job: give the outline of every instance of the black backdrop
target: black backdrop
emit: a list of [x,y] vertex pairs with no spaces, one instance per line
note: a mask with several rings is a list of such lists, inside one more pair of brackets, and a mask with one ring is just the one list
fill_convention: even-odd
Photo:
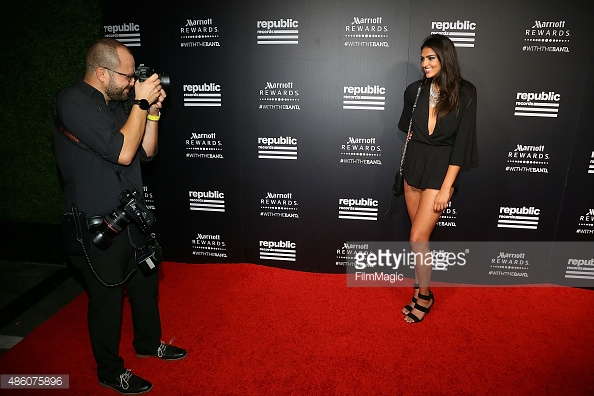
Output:
[[[348,0],[252,1],[170,3],[153,7],[108,7],[104,33],[129,45],[139,62],[172,76],[162,120],[159,157],[145,169],[145,195],[158,216],[156,230],[167,260],[189,263],[248,262],[307,271],[342,272],[351,253],[348,241],[407,241],[409,226],[402,197],[394,200],[391,217],[385,216],[390,204],[391,181],[399,161],[404,135],[397,128],[405,86],[421,77],[419,58],[421,41],[432,32],[447,34],[456,42],[463,75],[477,86],[480,166],[460,174],[460,187],[432,236],[439,241],[491,242],[493,251],[472,270],[474,283],[514,283],[512,272],[520,269],[529,276],[521,282],[547,282],[580,286],[592,285],[594,262],[594,138],[589,130],[592,114],[592,22],[576,0],[546,4],[541,1],[375,1],[364,2]],[[496,257],[509,255],[525,258],[496,277],[488,274]],[[565,277],[570,263],[578,263],[586,277]],[[530,257],[532,251],[542,251],[544,245],[547,255]]]

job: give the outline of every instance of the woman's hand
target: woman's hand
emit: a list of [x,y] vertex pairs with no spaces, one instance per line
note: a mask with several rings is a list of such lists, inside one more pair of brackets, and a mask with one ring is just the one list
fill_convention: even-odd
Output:
[[434,206],[433,210],[436,212],[440,212],[444,211],[447,207],[451,196],[449,189],[446,190],[442,188],[435,197]]

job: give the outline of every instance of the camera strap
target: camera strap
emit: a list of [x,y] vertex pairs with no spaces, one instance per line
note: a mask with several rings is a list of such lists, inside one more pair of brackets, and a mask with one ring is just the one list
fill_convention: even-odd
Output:
[[[55,125],[64,137],[69,141],[74,144],[78,147],[85,151],[88,151],[96,155],[100,158],[105,160],[106,157],[96,152],[83,142],[74,135],[67,130],[58,113],[57,108],[57,96],[54,96],[52,103],[52,114]],[[118,164],[114,164],[114,171],[120,182],[123,180],[120,174],[123,174],[130,183],[134,190],[138,192],[138,188],[121,168]]]
[[53,97],[52,104],[52,114],[53,120],[55,125],[64,137],[69,141],[85,151],[89,151],[101,158],[105,160],[105,157],[93,150],[87,145],[67,130],[64,124],[61,119],[57,110],[57,95]]
[[114,167],[115,173],[121,183],[123,181],[122,174],[123,174],[130,184],[135,192],[141,195],[143,202],[144,198],[139,190],[132,180],[130,178],[119,165],[115,164]]

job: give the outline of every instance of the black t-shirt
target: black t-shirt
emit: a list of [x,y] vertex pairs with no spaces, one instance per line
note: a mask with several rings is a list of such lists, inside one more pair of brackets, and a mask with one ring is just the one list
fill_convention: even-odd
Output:
[[[54,123],[52,130],[56,158],[62,179],[65,196],[65,211],[70,211],[72,204],[76,204],[79,210],[90,216],[104,216],[120,205],[119,194],[126,189],[133,191],[137,189],[139,193],[143,194],[140,160],[149,160],[141,146],[130,165],[124,166],[117,164],[124,140],[124,136],[120,131],[128,117],[121,102],[109,101],[107,105],[103,94],[82,80],[78,80],[74,85],[59,92],[56,99],[56,109],[63,126],[68,132],[89,147],[92,151],[83,149],[62,133]],[[119,178],[116,170],[121,170],[122,174]]]

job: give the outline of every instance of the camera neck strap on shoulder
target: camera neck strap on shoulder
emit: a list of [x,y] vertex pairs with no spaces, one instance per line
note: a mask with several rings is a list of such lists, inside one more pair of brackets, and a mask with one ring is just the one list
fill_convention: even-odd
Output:
[[[84,151],[88,151],[94,154],[105,161],[107,156],[103,156],[92,149],[73,134],[68,131],[65,126],[61,119],[57,110],[57,97],[55,96],[52,103],[52,112],[53,120],[57,129],[60,131],[61,135],[65,137],[66,139]],[[136,186],[128,176],[122,169],[118,164],[113,164],[115,174],[120,182],[124,181],[123,180],[121,175],[123,174],[132,186],[134,190],[138,192],[138,188]]]
[[57,96],[54,96],[52,103],[52,115],[55,126],[66,139],[74,144],[83,150],[91,152],[101,158],[105,160],[105,157],[93,150],[87,145],[74,135],[68,131],[63,122],[57,110]]

